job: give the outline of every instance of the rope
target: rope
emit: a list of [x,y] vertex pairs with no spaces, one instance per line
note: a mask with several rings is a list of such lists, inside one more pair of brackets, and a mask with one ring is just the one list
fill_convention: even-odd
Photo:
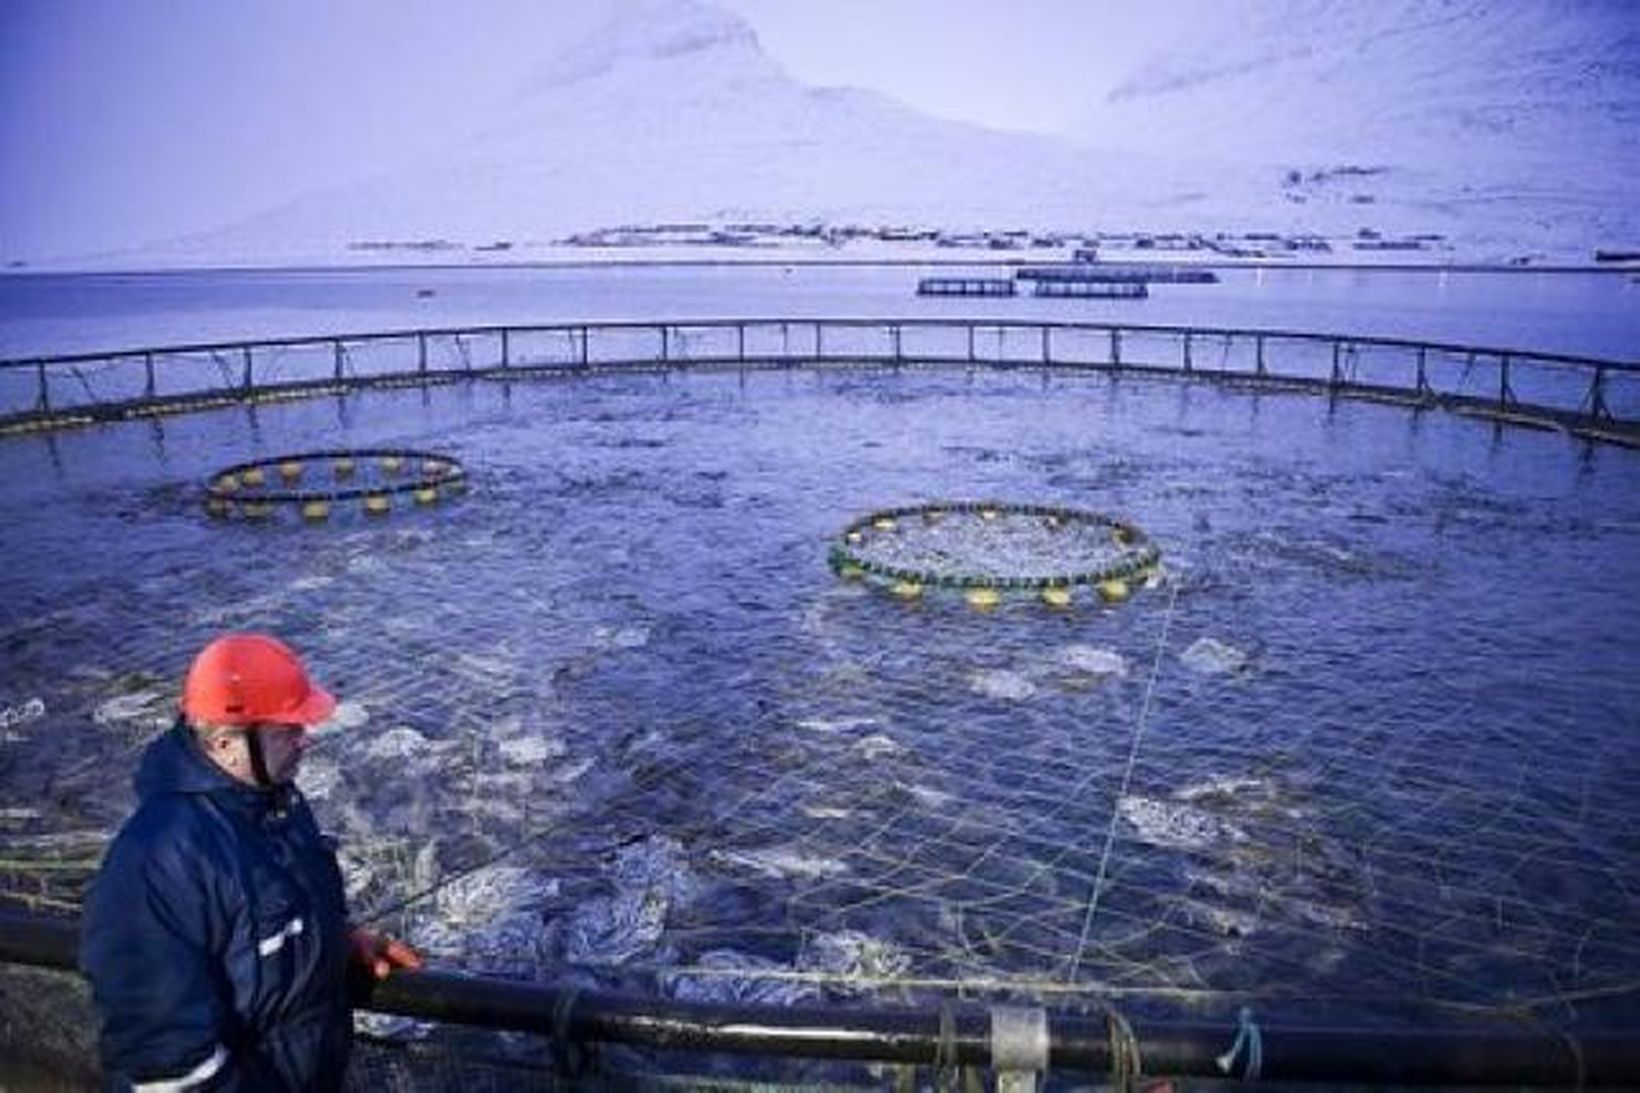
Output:
[[1583,1050],[1580,1042],[1575,1035],[1565,1029],[1555,1028],[1554,1032],[1567,1049],[1572,1061],[1576,1077],[1574,1088],[1580,1091],[1586,1088],[1587,1080],[1587,1068]]
[[1155,686],[1158,678],[1178,595],[1178,587],[1175,582],[1172,589],[1160,634],[1152,667],[1120,785],[1115,796],[1092,892],[1067,977],[1075,979],[1104,886],[1118,818],[1120,803],[1128,790],[1147,723]]
[[951,1002],[946,1000],[941,1003],[939,1011],[939,1039],[936,1052],[936,1086],[943,1091],[955,1091],[959,1088],[956,1043],[956,1021]]
[[1113,1006],[1106,1003],[1103,1007],[1106,1019],[1111,1061],[1110,1082],[1112,1090],[1118,1093],[1133,1093],[1142,1074],[1142,1057],[1139,1043],[1129,1021]]
[[583,989],[579,987],[567,987],[560,996],[553,1012],[551,1036],[552,1051],[556,1065],[560,1073],[566,1076],[578,1075],[583,1071],[585,1060],[583,1053],[572,1041],[570,1031],[573,1009]]
[[1262,1035],[1249,1007],[1243,1006],[1239,1012],[1236,1036],[1229,1049],[1214,1060],[1221,1072],[1227,1075],[1231,1074],[1237,1057],[1245,1047],[1246,1058],[1241,1077],[1244,1082],[1256,1082],[1259,1078],[1262,1066]]

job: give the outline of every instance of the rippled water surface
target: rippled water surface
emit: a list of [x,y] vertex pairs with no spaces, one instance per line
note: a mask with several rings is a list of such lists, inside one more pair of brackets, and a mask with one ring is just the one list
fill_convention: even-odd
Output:
[[[302,776],[323,820],[342,835],[355,907],[375,911],[443,883],[389,918],[442,961],[511,975],[577,974],[691,997],[836,998],[871,984],[1006,984],[1043,998],[1082,988],[1168,1000],[1370,998],[1375,1013],[1412,998],[1495,1007],[1557,996],[1605,1000],[1640,979],[1640,745],[1640,604],[1640,455],[1436,414],[1156,382],[967,372],[792,372],[616,377],[390,392],[4,441],[0,637],[5,657],[1,837],[18,846],[54,833],[94,844],[130,807],[125,782],[139,742],[168,723],[175,682],[197,645],[226,627],[285,634],[347,703]],[[1088,508],[1138,522],[1162,547],[1166,578],[1115,608],[1083,598],[1061,612],[1021,598],[985,614],[937,594],[909,604],[831,574],[828,541],[862,512],[924,501],[981,497]],[[319,448],[390,445],[459,456],[473,479],[467,498],[377,520],[346,511],[320,526],[209,521],[198,502],[207,475],[237,460]],[[5,889],[73,902],[74,879],[16,873]]]

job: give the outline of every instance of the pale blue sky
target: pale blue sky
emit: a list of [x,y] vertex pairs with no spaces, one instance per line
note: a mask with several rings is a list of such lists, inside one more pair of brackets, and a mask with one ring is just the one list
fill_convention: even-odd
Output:
[[[13,0],[2,0],[0,18],[0,256],[96,251],[218,226],[296,195],[420,158],[472,130],[500,111],[536,66],[603,20],[606,0]],[[872,87],[928,112],[994,126],[1054,133],[1208,0],[1152,0],[1142,7],[1110,0],[718,0],[750,21],[770,55],[801,81]]]

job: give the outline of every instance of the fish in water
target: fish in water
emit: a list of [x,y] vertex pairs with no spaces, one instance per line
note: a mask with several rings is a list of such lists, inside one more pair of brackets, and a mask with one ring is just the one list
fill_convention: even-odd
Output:
[[1126,795],[1118,800],[1117,814],[1128,824],[1140,841],[1158,846],[1192,850],[1200,850],[1246,841],[1247,835],[1239,827],[1211,813],[1187,804],[1136,795]]

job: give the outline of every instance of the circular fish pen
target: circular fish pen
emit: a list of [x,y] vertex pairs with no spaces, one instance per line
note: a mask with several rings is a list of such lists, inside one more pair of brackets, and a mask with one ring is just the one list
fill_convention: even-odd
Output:
[[368,449],[364,450],[330,450],[279,455],[234,464],[213,474],[205,490],[204,507],[212,517],[266,520],[282,513],[310,522],[327,521],[338,506],[357,501],[362,512],[374,516],[390,513],[396,495],[421,507],[466,492],[466,471],[459,461],[446,454],[406,449]]
[[[844,368],[715,366],[626,374],[611,360],[579,372],[582,339],[531,375],[514,355],[501,382],[360,390],[4,441],[11,474],[0,504],[14,566],[0,621],[8,653],[0,878],[7,904],[71,914],[100,844],[130,805],[123,787],[138,747],[171,722],[176,679],[194,647],[223,628],[266,628],[289,638],[344,701],[302,774],[323,823],[339,834],[354,912],[408,937],[441,968],[694,1003],[932,1006],[956,996],[1223,1021],[1226,1042],[1244,1005],[1266,1024],[1316,1018],[1390,1031],[1441,1019],[1632,1020],[1640,954],[1636,804],[1634,608],[1611,593],[1640,581],[1640,523],[1629,451],[1374,402],[1142,381],[1128,339],[1125,371],[1031,368],[867,355]],[[871,547],[881,517],[915,528],[922,510],[876,510],[882,499],[937,493],[959,497],[1044,498],[1021,515],[1075,512],[1125,554],[1075,572],[1132,564],[1133,584],[1167,546],[1155,589],[1119,611],[916,612],[826,570],[828,556],[896,569]],[[484,469],[485,506],[429,506],[417,521],[330,521],[294,530],[198,518],[198,483],[238,475],[232,500],[282,490],[279,451],[316,453],[298,481],[333,486],[337,444],[357,453],[417,452]],[[1537,580],[1551,549],[1575,581]]]
[[1005,595],[1030,595],[1056,608],[1069,606],[1076,589],[1095,590],[1105,601],[1122,601],[1130,596],[1130,584],[1154,580],[1161,551],[1135,525],[1089,511],[1060,506],[985,501],[933,503],[871,512],[847,525],[831,548],[828,563],[845,580],[868,577],[902,599],[919,599],[926,589],[961,589],[970,605],[980,609],[997,606]]

